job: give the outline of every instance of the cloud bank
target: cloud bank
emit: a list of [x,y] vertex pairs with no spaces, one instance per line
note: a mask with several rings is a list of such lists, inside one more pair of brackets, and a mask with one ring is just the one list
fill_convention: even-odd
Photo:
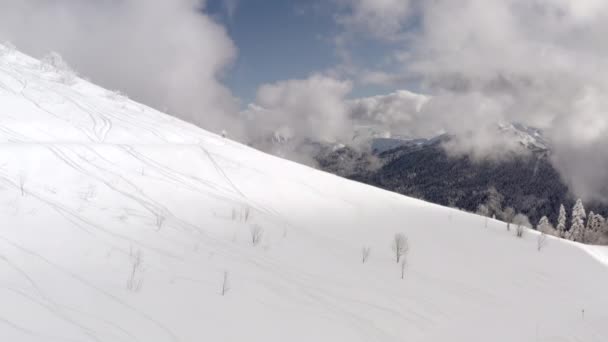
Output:
[[222,74],[236,56],[237,50],[224,28],[204,13],[204,2],[193,0],[112,0],[0,0],[0,41],[9,40],[21,50],[39,58],[51,51],[57,51],[80,73],[107,88],[119,90],[142,102],[216,132],[228,127],[233,135],[241,135],[243,131],[235,117],[238,110],[238,103],[220,81]]
[[352,84],[347,81],[341,81],[324,75],[316,74],[306,79],[284,81],[263,85],[258,89],[255,106],[250,107],[248,114],[255,115],[253,120],[267,132],[280,132],[285,138],[299,140],[307,138],[324,141],[344,140],[350,136],[352,129],[345,97],[352,89]]
[[[461,136],[461,150],[479,154],[492,154],[502,145],[483,129],[499,122],[517,122],[541,128],[551,141],[554,148],[553,161],[567,183],[572,186],[577,195],[590,199],[608,200],[608,192],[603,184],[608,184],[608,153],[604,151],[608,143],[608,46],[604,43],[608,30],[608,2],[600,0],[450,0],[385,2],[382,10],[394,14],[385,38],[397,39],[389,72],[378,70],[377,75],[392,75],[391,79],[400,78],[415,79],[423,91],[432,95],[434,99],[412,118],[406,115],[409,130],[422,133],[440,129],[446,129]],[[372,28],[386,25],[381,17],[367,16],[364,22],[359,21],[362,5],[374,6],[374,0],[351,0],[347,11],[337,19],[348,32],[354,22],[359,30],[368,28],[370,34],[380,34]],[[396,116],[396,123],[405,120]]]

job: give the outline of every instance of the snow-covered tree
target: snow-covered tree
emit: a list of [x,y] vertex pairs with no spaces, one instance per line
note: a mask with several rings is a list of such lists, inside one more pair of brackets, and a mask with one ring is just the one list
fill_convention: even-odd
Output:
[[530,222],[528,217],[522,214],[517,214],[514,218],[513,222],[516,226],[516,236],[520,238],[523,237],[526,228],[530,228],[531,226]]
[[606,220],[602,215],[598,214],[596,214],[596,222],[597,228],[596,228],[598,235],[599,238],[601,235],[608,234],[608,226]]
[[581,242],[590,243],[601,243],[604,234],[605,220],[602,215],[596,214],[591,211],[588,216],[586,228],[584,232],[584,241]]
[[537,225],[537,230],[542,233],[550,235],[557,235],[556,231],[551,224],[549,220],[546,216],[543,216],[539,221]]
[[483,204],[480,204],[477,209],[477,214],[483,216],[487,217],[490,216],[490,211],[487,205]]
[[586,213],[581,199],[578,199],[574,207],[573,208],[571,222],[572,222],[569,237],[572,241],[584,242],[585,234],[585,223]]
[[606,226],[606,220],[602,215],[598,214],[596,214],[596,218],[597,230],[598,232],[602,232]]
[[490,211],[487,205],[483,204],[478,205],[477,214],[484,217],[484,225],[486,229],[488,226],[488,218],[490,215]]
[[600,232],[605,223],[605,220],[602,215],[598,214],[596,214],[592,211],[591,211],[588,217],[587,226],[587,231],[590,232]]
[[510,230],[510,226],[513,222],[513,220],[516,214],[514,209],[512,207],[508,207],[503,211],[502,216],[503,220],[507,223],[507,230]]
[[502,203],[504,199],[504,196],[498,192],[496,188],[492,186],[488,189],[486,202],[486,206],[489,212],[486,216],[490,217],[502,213]]
[[561,204],[560,207],[559,215],[557,223],[557,228],[556,226],[557,232],[559,237],[564,238],[566,233],[566,221],[567,219],[566,212],[565,208],[563,204]]

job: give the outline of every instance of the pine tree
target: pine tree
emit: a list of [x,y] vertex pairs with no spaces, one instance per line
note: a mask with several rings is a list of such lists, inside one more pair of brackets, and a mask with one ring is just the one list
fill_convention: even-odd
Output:
[[603,216],[599,214],[595,214],[591,213],[589,217],[590,224],[588,224],[589,228],[590,231],[597,232],[601,232],[605,224],[605,220]]
[[559,214],[558,221],[556,229],[559,237],[564,238],[566,234],[566,220],[567,220],[565,208],[563,204],[561,204]]
[[596,214],[597,226],[597,232],[601,233],[604,232],[604,231],[606,227],[606,220],[602,215],[598,214]]
[[601,215],[590,212],[588,217],[587,226],[584,233],[584,237],[583,242],[588,243],[597,243],[601,240],[603,232],[605,225],[605,219]]
[[585,234],[585,223],[586,213],[581,199],[578,199],[573,209],[572,214],[572,223],[570,231],[570,239],[574,241],[584,242]]
[[592,211],[590,211],[588,217],[586,228],[587,231],[593,231],[595,230],[596,220],[596,216],[594,212]]

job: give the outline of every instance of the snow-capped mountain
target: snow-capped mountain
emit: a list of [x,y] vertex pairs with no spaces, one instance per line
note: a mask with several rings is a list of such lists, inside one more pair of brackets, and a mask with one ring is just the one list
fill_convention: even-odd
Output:
[[548,151],[550,148],[550,144],[540,129],[535,128],[517,123],[511,124],[499,124],[499,129],[502,133],[507,135],[518,141],[522,146],[531,151]]
[[[536,232],[530,231],[519,240],[499,222],[390,193],[280,159],[205,131],[82,80],[52,61],[44,63],[3,47],[0,64],[0,340],[13,342],[90,341],[118,342],[279,341],[604,341],[608,336],[607,250],[551,239],[539,253]],[[405,233],[410,242],[403,275],[390,246],[396,233]],[[365,263],[360,259],[363,247],[371,252]]]
[[[516,123],[511,124],[497,124],[497,134],[502,134],[509,140],[513,141],[528,151],[535,152],[544,152],[550,150],[550,144],[540,129],[535,128]],[[403,146],[424,146],[433,145],[439,142],[448,141],[453,135],[448,132],[439,134],[432,137],[410,138],[405,136],[395,135],[385,131],[384,133],[371,135],[367,140],[372,147],[373,152],[379,154]]]

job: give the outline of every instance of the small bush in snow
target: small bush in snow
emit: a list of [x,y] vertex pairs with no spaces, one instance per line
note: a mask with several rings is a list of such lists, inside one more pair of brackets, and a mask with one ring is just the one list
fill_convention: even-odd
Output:
[[127,283],[127,289],[132,292],[138,292],[141,290],[143,283],[143,258],[142,254],[140,250],[133,252],[132,249],[130,253],[131,265],[131,271],[128,278]]
[[395,254],[396,262],[398,264],[401,259],[401,257],[408,253],[409,247],[408,240],[404,233],[399,233],[394,236],[393,241],[391,245],[392,249]]
[[157,231],[160,231],[163,227],[165,223],[166,219],[166,217],[165,216],[161,214],[157,214],[156,217],[156,223]]
[[369,247],[363,247],[361,250],[361,256],[363,265],[367,261],[369,257],[371,252],[371,248]]
[[225,296],[228,291],[230,290],[229,278],[229,274],[226,270],[225,272],[224,270],[223,277],[221,288],[221,295],[224,296]]
[[258,225],[254,225],[250,227],[251,241],[253,246],[255,246],[259,244],[260,243],[263,236],[264,231],[262,227]]
[[239,221],[248,222],[249,219],[251,214],[251,210],[250,207],[246,206],[237,210],[237,209],[233,208],[231,217],[233,221]]
[[27,175],[24,173],[20,173],[18,181],[19,181],[19,188],[22,196],[25,196],[25,184],[27,179]]
[[537,250],[540,252],[547,242],[547,234],[546,234],[543,232],[541,232],[537,239]]

